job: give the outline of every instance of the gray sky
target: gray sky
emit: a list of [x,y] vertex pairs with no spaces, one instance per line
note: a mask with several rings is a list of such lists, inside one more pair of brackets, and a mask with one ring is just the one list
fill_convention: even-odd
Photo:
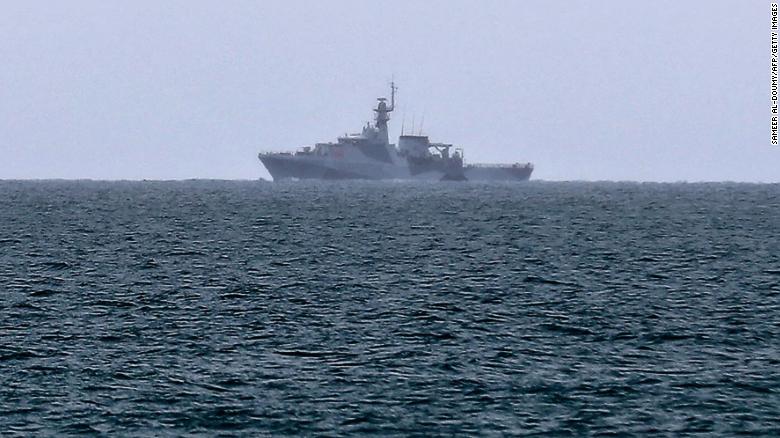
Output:
[[16,1],[4,2],[0,8],[0,178],[178,179],[183,178],[251,179],[269,176],[255,157],[260,150],[290,150],[358,130],[371,116],[375,98],[389,93],[387,83],[393,74],[400,89],[391,130],[398,135],[402,120],[425,119],[423,130],[435,141],[452,142],[465,148],[467,162],[531,161],[537,166],[533,178],[550,180],[739,181],[780,182],[780,148],[769,144],[769,1],[751,1],[305,1]]

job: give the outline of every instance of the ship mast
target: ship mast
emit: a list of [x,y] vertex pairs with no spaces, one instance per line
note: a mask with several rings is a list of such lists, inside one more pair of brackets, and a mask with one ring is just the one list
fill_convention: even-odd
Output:
[[389,144],[388,130],[387,123],[390,119],[389,114],[387,113],[394,111],[394,98],[397,88],[393,82],[391,82],[391,101],[389,109],[386,103],[387,99],[383,97],[377,99],[379,103],[374,111],[376,112],[376,127],[379,132],[379,139],[385,144]]
[[392,80],[390,84],[391,86],[391,105],[389,110],[387,111],[393,111],[394,109],[394,98],[395,92],[398,88],[395,85],[393,81]]

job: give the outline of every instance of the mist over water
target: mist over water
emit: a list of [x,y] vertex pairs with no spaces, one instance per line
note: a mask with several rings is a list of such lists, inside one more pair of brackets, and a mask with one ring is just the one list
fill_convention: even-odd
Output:
[[567,1],[398,0],[382,4],[356,0],[171,1],[137,0],[119,7],[99,0],[73,0],[66,2],[5,1],[0,16],[0,153],[0,179],[175,179],[198,178],[252,179],[268,176],[255,158],[260,151],[292,151],[301,146],[331,141],[373,119],[375,98],[389,95],[389,80],[400,86],[389,128],[394,144],[402,127],[463,148],[468,162],[536,163],[534,178],[553,180],[725,181],[778,182],[778,148],[771,145],[771,3],[760,0]]
[[638,433],[780,434],[780,240],[780,185],[723,184],[531,183],[512,184],[352,182],[319,184],[210,181],[158,182],[26,182],[0,181],[0,413],[0,429],[11,435],[211,435],[314,434],[478,435],[553,433],[564,435]]

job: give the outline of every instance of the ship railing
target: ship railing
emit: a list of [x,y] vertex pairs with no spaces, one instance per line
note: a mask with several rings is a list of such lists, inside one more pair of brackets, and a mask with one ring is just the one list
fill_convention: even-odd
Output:
[[505,163],[471,163],[464,165],[464,167],[481,168],[533,168],[533,163],[513,163],[509,164]]
[[293,155],[293,152],[292,152],[288,150],[267,150],[259,153],[259,155]]
[[315,155],[316,151],[311,148],[301,148],[295,151],[285,150],[269,150],[261,152],[260,151],[260,155]]

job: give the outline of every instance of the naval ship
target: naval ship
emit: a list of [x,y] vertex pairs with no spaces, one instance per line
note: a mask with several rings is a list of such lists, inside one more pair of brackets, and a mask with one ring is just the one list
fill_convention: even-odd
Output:
[[463,148],[456,148],[451,144],[430,142],[428,136],[400,134],[397,146],[389,142],[388,128],[389,114],[394,111],[397,87],[391,82],[391,94],[389,106],[385,97],[378,98],[374,124],[368,123],[362,128],[362,132],[338,137],[336,142],[317,143],[313,146],[304,146],[296,152],[262,152],[257,156],[275,181],[286,180],[318,179],[324,180],[363,179],[381,180],[386,179],[408,180],[503,181],[527,181],[533,170],[532,163],[496,164],[464,164]]

